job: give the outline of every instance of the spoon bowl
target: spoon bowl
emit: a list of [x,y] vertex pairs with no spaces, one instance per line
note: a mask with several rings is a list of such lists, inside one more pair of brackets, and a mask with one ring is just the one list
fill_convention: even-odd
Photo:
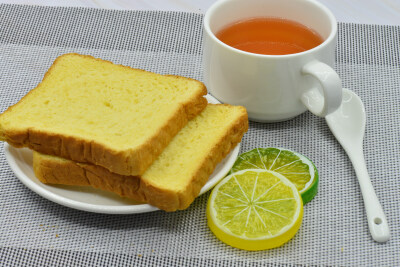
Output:
[[334,135],[345,149],[352,147],[354,143],[361,144],[362,146],[362,143],[365,131],[366,118],[366,114],[364,106],[360,98],[356,94],[351,91],[347,89],[343,89],[342,103],[338,110],[333,113],[333,114],[326,116],[326,120],[330,129]]
[[363,139],[365,131],[366,118],[366,114],[364,106],[360,98],[353,92],[347,89],[343,88],[343,96],[341,106],[334,112],[325,117],[327,123],[331,131],[348,155],[356,172],[364,202],[370,231],[374,240],[378,242],[385,242],[390,239],[389,227],[383,210],[375,193],[367,171],[366,165],[363,152]]

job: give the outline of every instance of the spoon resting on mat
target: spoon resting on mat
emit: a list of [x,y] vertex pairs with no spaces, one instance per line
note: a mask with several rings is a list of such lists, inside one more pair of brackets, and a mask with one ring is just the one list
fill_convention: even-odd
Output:
[[343,98],[341,106],[334,112],[326,116],[326,121],[331,131],[346,152],[352,163],[357,176],[364,201],[369,228],[373,239],[378,242],[386,242],[390,237],[389,228],[386,217],[375,193],[368,174],[363,152],[363,139],[365,130],[366,116],[364,106],[360,98],[350,90],[343,88]]

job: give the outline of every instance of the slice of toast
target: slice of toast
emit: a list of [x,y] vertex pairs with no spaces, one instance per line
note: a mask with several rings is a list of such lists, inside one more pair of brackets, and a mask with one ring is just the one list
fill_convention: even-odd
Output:
[[187,122],[203,110],[208,105],[204,96],[207,92],[205,86],[199,81],[183,77],[157,74],[116,64],[89,56],[74,54],[66,54],[57,58],[38,86],[32,90],[16,104],[0,115],[0,141],[5,141],[16,147],[27,147],[43,153],[58,156],[80,162],[91,163],[102,166],[113,172],[125,175],[138,175],[143,173],[159,155],[172,139]]
[[237,145],[248,128],[247,112],[244,107],[237,106],[209,104],[205,110],[192,120],[180,131],[152,165],[148,169],[142,176],[126,176],[115,174],[99,166],[79,163],[73,161],[34,152],[33,162],[35,175],[42,183],[90,186],[104,190],[114,192],[121,196],[148,203],[166,211],[174,211],[178,209],[185,209],[193,202],[219,162]]

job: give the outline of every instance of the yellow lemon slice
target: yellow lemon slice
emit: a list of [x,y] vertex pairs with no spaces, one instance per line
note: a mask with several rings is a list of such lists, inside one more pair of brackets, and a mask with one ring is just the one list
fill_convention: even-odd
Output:
[[232,174],[224,178],[213,190],[208,200],[207,211],[208,226],[218,239],[227,244],[234,247],[246,250],[261,250],[273,248],[280,246],[290,240],[296,233],[300,227],[303,215],[303,208],[302,199],[296,187],[286,178],[279,173],[267,170],[247,169]]

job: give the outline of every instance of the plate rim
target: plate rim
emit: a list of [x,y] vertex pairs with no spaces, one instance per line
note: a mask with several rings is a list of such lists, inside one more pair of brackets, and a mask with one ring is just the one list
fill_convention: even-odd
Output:
[[[46,187],[51,187],[51,185],[41,184],[40,185],[36,183],[19,167],[15,157],[12,154],[11,150],[15,150],[19,149],[11,146],[6,142],[4,142],[4,151],[7,162],[17,178],[28,188],[42,197],[60,205],[78,210],[96,213],[107,214],[136,214],[156,211],[161,209],[149,204],[125,205],[100,205],[88,203],[68,198],[46,189]],[[234,149],[223,159],[225,159],[229,156],[228,160],[219,171],[214,179],[208,181],[202,188],[199,194],[199,196],[205,193],[214,187],[229,171],[238,157],[241,143],[238,143]],[[217,104],[221,103],[209,94],[205,96],[209,103]]]

